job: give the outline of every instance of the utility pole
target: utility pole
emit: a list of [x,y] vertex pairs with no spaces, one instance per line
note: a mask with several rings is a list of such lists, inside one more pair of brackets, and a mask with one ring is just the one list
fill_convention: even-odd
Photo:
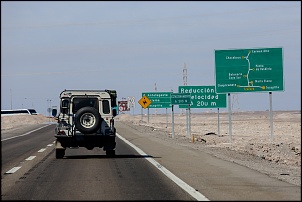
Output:
[[[187,86],[187,72],[186,63],[184,63],[183,74],[183,85],[186,86]],[[182,110],[182,115],[183,113],[183,108]],[[187,113],[187,108],[186,111]]]
[[186,86],[187,86],[187,72],[186,63],[184,63],[183,74],[183,85]]

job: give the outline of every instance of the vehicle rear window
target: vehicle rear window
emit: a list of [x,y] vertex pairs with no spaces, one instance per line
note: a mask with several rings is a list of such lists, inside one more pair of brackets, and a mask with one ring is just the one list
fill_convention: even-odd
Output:
[[75,113],[80,109],[87,106],[93,107],[97,109],[98,111],[98,99],[96,98],[74,98],[73,101],[73,113]]
[[107,100],[102,100],[103,112],[105,114],[109,114],[110,112],[110,108],[109,101]]
[[33,115],[37,115],[37,113],[35,109],[29,109],[29,112]]

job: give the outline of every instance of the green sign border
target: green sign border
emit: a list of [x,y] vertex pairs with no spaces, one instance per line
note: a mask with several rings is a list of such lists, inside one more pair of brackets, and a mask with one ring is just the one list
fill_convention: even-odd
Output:
[[[190,108],[226,108],[227,106],[227,98],[226,94],[217,94],[215,90],[215,86],[178,86],[178,92],[181,93],[190,93],[191,95],[191,103]],[[188,106],[186,105],[179,105],[179,108],[188,108]],[[185,92],[181,92],[182,87],[183,88]]]
[[172,92],[143,92],[142,94],[142,98],[145,94],[151,101],[151,104],[146,108],[171,108],[172,106],[170,102],[170,96]]
[[253,92],[284,91],[283,59],[283,52],[282,48],[253,48],[249,49],[241,49],[219,50],[215,50],[215,83],[216,93],[225,93],[236,92],[240,93]]

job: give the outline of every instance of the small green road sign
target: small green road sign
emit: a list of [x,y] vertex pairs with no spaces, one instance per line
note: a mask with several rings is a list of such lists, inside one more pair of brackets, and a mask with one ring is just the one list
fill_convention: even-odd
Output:
[[215,83],[216,93],[245,92],[255,92],[278,91],[284,91],[283,66],[283,57],[282,48],[258,48],[256,49],[245,49],[223,50],[215,50],[215,75],[216,85]]
[[190,93],[172,93],[171,96],[171,104],[174,105],[182,105],[186,104],[187,105],[191,104],[191,97]]
[[[215,90],[215,86],[179,86],[178,88],[178,92],[181,93],[190,93],[191,95],[191,103],[190,108],[226,108],[226,94],[216,94]],[[189,106],[185,105],[179,105],[179,108],[186,108]]]
[[143,92],[141,97],[146,96],[150,99],[152,103],[147,107],[149,108],[171,108],[172,104],[171,106],[170,100],[170,96],[172,92]]

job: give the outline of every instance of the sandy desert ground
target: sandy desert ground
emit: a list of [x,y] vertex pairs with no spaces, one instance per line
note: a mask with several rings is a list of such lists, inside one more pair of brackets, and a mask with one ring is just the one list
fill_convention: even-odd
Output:
[[[218,157],[241,164],[268,174],[293,184],[301,186],[301,110],[297,111],[274,111],[272,120],[273,124],[273,133],[271,133],[270,124],[270,116],[268,111],[252,112],[233,112],[231,115],[231,136],[230,133],[230,125],[228,112],[219,113],[219,123],[218,120],[218,113],[210,112],[191,114],[191,130],[187,124],[187,117],[185,113],[181,114],[174,114],[174,139],[172,136],[172,118],[171,114],[150,114],[148,123],[148,115],[142,115],[120,114],[116,117],[116,121],[120,121],[132,127],[149,135],[153,135],[163,140],[209,152]],[[42,115],[21,115],[19,116],[7,116],[1,117],[1,131],[14,129],[25,125],[45,123],[54,121]]]
[[[218,113],[209,113],[191,114],[191,131],[189,131],[186,114],[174,114],[174,138],[183,138],[190,142],[199,142],[209,147],[223,147],[238,151],[244,151],[250,154],[262,156],[265,159],[291,165],[301,166],[301,160],[300,156],[301,148],[301,115],[300,111],[279,112],[273,112],[273,134],[270,128],[270,117],[269,112],[239,112],[231,114],[231,126],[229,123],[229,116],[227,112],[219,114],[219,134],[218,131]],[[149,124],[147,115],[137,115],[121,114],[118,118],[123,121],[129,121],[134,124],[150,126],[156,129],[160,129],[166,131],[172,139],[172,121],[171,114],[154,115],[149,115]],[[230,134],[229,127],[231,127],[231,136]]]
[[[273,111],[272,115],[273,133],[270,127],[271,121],[269,111],[247,112],[233,112],[231,115],[231,122],[229,122],[229,112],[219,113],[219,125],[218,122],[218,113],[210,112],[191,114],[191,130],[189,130],[186,114],[174,114],[174,139],[172,136],[172,114],[150,114],[148,124],[148,115],[139,115],[121,114],[115,119],[134,126],[138,131],[140,127],[148,127],[152,129],[153,133],[148,133],[148,135],[154,135],[160,138],[200,150],[208,152],[220,158],[238,163],[296,185],[301,186],[301,110],[298,111]],[[141,128],[142,132],[147,128]]]
[[6,130],[15,129],[21,127],[25,125],[36,124],[40,124],[53,121],[51,118],[46,117],[43,115],[42,114],[34,115],[24,114],[26,115],[15,115],[1,116],[1,131]]

